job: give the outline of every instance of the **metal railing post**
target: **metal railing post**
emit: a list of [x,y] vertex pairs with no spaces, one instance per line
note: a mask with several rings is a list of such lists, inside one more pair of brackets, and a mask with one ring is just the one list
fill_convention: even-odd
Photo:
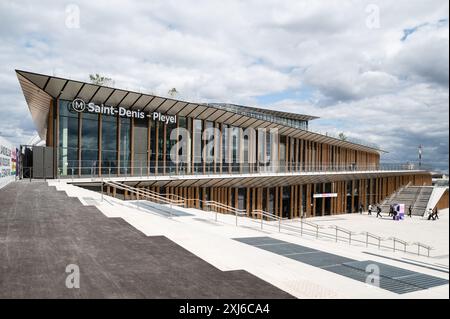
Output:
[[263,229],[263,216],[261,212],[260,211],[261,219],[261,229]]
[[281,232],[281,218],[279,218],[279,232]]
[[395,253],[396,249],[396,240],[394,236],[393,241],[393,250]]
[[101,202],[103,202],[104,191],[103,190],[104,184],[103,183],[103,179],[102,177],[101,184]]
[[368,233],[366,233],[366,247],[368,247],[369,237]]

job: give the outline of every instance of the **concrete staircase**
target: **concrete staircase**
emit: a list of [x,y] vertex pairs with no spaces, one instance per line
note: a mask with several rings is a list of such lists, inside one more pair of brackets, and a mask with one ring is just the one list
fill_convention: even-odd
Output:
[[427,206],[433,191],[433,187],[421,187],[421,189],[417,198],[413,206],[412,213],[413,215],[418,216],[423,216],[426,212]]
[[405,214],[407,214],[409,206],[413,207],[412,208],[412,214],[416,216],[423,216],[426,211],[429,200],[433,191],[433,187],[427,186],[408,186],[401,190],[397,193],[392,196],[382,204],[381,208],[383,213],[388,213],[391,204],[405,204]]

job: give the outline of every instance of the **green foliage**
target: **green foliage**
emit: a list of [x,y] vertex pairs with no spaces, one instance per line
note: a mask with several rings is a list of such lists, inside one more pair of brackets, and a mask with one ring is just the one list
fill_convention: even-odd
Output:
[[177,88],[173,88],[168,91],[168,95],[172,97],[176,96],[179,92],[175,89]]
[[89,74],[89,78],[91,83],[93,84],[100,85],[109,85],[113,83],[112,79],[101,75],[97,73],[95,74]]
[[340,132],[338,136],[339,138],[340,139],[344,141],[348,140],[347,139],[347,137],[342,131],[341,134]]

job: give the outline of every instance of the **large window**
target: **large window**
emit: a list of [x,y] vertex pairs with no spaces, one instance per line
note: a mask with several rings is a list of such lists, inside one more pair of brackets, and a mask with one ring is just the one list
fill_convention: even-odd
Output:
[[232,172],[239,172],[240,170],[241,155],[240,152],[241,149],[240,130],[238,127],[230,127],[230,142],[231,158]]
[[163,173],[165,168],[165,148],[164,141],[165,133],[164,135],[165,130],[165,126],[162,122],[158,122],[158,139],[157,143],[158,147],[158,172]]
[[102,120],[101,148],[102,150],[101,155],[101,159],[102,175],[113,175],[117,174],[117,163],[118,165],[117,156],[117,117],[112,116],[102,115]]
[[147,156],[148,134],[148,119],[135,119],[134,121],[133,136],[134,144],[133,175],[147,175]]
[[150,164],[149,162],[150,169],[150,173],[155,173],[155,169],[157,162],[156,154],[157,152],[157,125],[154,121],[150,122],[150,134],[151,138],[150,143]]
[[170,136],[173,130],[177,130],[177,124],[175,123],[168,123],[166,126],[166,171],[170,173],[175,173],[176,164],[173,160],[172,162],[171,155],[170,157],[172,147],[177,143],[176,139],[172,140],[171,141]]
[[82,113],[81,136],[81,175],[94,175],[98,174],[97,167],[98,169],[98,157],[99,147],[98,128],[98,124],[99,114],[86,113]]
[[[214,137],[214,123],[209,121],[205,121],[205,131],[204,136],[206,140],[205,141],[204,155],[205,167],[206,172],[212,172],[214,168],[214,160],[216,151],[216,147]],[[207,148],[206,149],[206,145],[208,145],[211,147]]]
[[202,120],[193,119],[193,154],[194,170],[197,174],[203,172],[202,165],[202,129],[203,125],[202,124]]
[[222,124],[222,173],[228,173],[229,165],[230,159],[229,161],[230,156],[229,147],[228,125],[224,124]]
[[278,161],[277,166],[279,166],[279,172],[283,172],[285,171],[286,159],[286,136],[280,136],[279,159],[279,163]]
[[178,161],[178,171],[180,174],[184,174],[190,171],[190,134],[186,134],[183,136],[182,134],[189,131],[189,121],[186,117],[178,116],[178,126],[179,128],[177,142],[180,143],[176,160]]
[[130,119],[126,118],[120,118],[120,173],[124,175],[130,174],[131,172],[131,123]]
[[69,106],[70,102],[62,100],[59,103],[59,156],[58,160],[59,174],[64,175],[78,175],[78,123],[79,113],[74,111],[70,111]]

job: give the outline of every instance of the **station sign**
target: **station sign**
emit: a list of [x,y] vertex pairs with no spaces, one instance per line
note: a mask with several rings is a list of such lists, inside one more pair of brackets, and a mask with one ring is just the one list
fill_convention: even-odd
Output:
[[313,194],[313,198],[328,198],[337,197],[338,194],[336,193],[321,193],[319,194]]
[[159,112],[149,112],[149,113],[138,110],[130,110],[123,107],[105,106],[107,105],[101,104],[99,105],[92,102],[86,103],[83,99],[77,98],[72,101],[69,105],[70,110],[80,113],[86,112],[104,115],[108,115],[115,116],[119,115],[121,117],[142,119],[146,118],[151,118],[155,121],[159,121],[168,124],[175,124],[177,121],[177,115],[171,115],[163,114]]

